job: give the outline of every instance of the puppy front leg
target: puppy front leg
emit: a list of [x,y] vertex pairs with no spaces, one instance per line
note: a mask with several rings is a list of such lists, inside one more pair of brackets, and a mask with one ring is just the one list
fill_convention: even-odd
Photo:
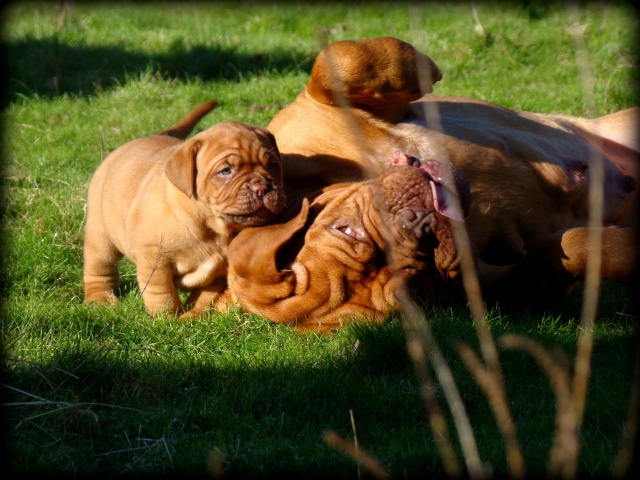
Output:
[[217,301],[226,290],[227,288],[227,282],[226,277],[221,277],[210,284],[196,289],[191,292],[185,304],[185,312],[178,318],[183,319],[190,318],[202,312],[207,308],[214,307]]
[[152,316],[161,311],[166,311],[172,314],[177,314],[182,306],[173,281],[173,275],[170,265],[147,263],[148,258],[143,258],[144,264],[137,267],[137,275],[139,286],[145,306]]
[[328,333],[346,324],[353,323],[354,319],[372,323],[381,323],[386,316],[380,315],[372,308],[362,305],[349,303],[345,303],[339,307],[330,311],[330,312],[317,318],[303,319],[298,320],[295,326],[299,331],[307,332]]

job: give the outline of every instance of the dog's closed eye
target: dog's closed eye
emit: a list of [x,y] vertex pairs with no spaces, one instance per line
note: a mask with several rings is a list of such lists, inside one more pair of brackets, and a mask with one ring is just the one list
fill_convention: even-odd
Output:
[[363,227],[362,226],[358,226],[346,224],[337,224],[331,227],[332,231],[337,232],[348,239],[352,240],[361,241],[365,239],[367,235]]

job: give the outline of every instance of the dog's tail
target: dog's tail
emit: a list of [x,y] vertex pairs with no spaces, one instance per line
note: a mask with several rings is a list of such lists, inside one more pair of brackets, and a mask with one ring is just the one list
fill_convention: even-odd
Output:
[[158,133],[160,135],[165,135],[184,140],[192,131],[201,118],[207,114],[217,106],[219,102],[212,100],[197,106],[193,109],[177,123],[170,127]]

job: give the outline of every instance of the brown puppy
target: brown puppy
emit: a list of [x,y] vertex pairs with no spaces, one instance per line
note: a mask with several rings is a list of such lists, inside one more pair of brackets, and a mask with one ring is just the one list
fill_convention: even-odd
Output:
[[[276,137],[283,160],[290,207],[315,190],[340,182],[358,182],[380,175],[398,150],[418,159],[452,163],[469,181],[472,201],[465,222],[476,254],[480,277],[486,289],[499,278],[527,296],[535,272],[556,290],[584,272],[587,245],[580,233],[587,224],[589,181],[596,153],[604,161],[604,223],[609,226],[632,226],[638,174],[637,107],[596,119],[518,112],[470,98],[419,98],[440,76],[435,64],[406,43],[390,37],[359,42],[341,42],[329,46],[317,59],[306,89],[293,102],[275,116],[268,127]],[[285,302],[263,289],[264,275],[259,262],[254,269],[237,251],[234,243],[230,250],[230,278],[242,269],[242,297],[252,298],[247,309],[261,312],[273,321],[311,319],[320,324],[335,324],[334,318],[300,302],[271,316],[267,305]],[[617,235],[606,229],[605,246],[611,249],[603,274],[612,279],[628,278],[636,246],[632,231]],[[332,265],[323,260],[337,247],[319,237],[306,236],[303,249],[319,252],[304,265],[310,279],[330,277]],[[330,219],[317,215],[311,228],[330,228],[332,219],[349,213],[355,207],[342,196],[324,205],[336,212]],[[349,291],[343,298],[328,300],[329,307],[348,315]],[[359,304],[381,305],[380,292],[372,289],[367,296],[358,295]],[[309,285],[309,289],[330,291],[331,282]],[[430,293],[430,283],[417,286],[419,291]],[[365,262],[353,267],[365,271],[372,265]],[[358,184],[351,193],[368,187]],[[247,241],[247,232],[236,241]],[[393,258],[393,246],[386,249]],[[231,279],[232,288],[239,283]]]
[[[344,316],[363,315],[380,320],[388,312],[398,308],[397,290],[421,272],[432,278],[456,276],[459,269],[457,250],[447,214],[461,218],[468,207],[468,186],[457,172],[449,172],[456,186],[441,181],[446,167],[436,162],[416,163],[400,152],[391,159],[393,163],[376,178],[360,183],[341,184],[328,188],[309,205],[306,198],[298,215],[286,223],[244,230],[230,245],[229,290],[245,309],[263,315],[274,322],[296,322],[298,327],[326,330],[340,325]],[[447,193],[455,190],[466,193],[460,214],[453,213],[453,207],[447,204]]]
[[248,226],[264,225],[284,209],[281,160],[273,136],[265,129],[228,121],[212,126],[187,141],[183,141],[201,117],[216,105],[212,102],[196,108],[179,123],[159,134],[129,142],[112,152],[99,166],[90,183],[84,249],[84,269],[85,301],[114,303],[118,279],[118,262],[124,255],[136,264],[138,282],[147,309],[152,315],[162,309],[176,314],[182,307],[176,288],[191,291],[185,315],[202,310],[226,287],[226,251],[228,243],[237,232]]

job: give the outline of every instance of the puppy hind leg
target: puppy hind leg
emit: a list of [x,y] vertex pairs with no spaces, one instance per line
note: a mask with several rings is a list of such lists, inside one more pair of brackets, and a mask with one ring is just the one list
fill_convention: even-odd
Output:
[[98,241],[94,240],[85,240],[84,251],[84,266],[83,277],[85,300],[86,303],[102,303],[115,304],[117,300],[115,293],[118,287],[119,281],[118,262],[122,259],[123,255],[118,251],[112,243],[107,240]]

